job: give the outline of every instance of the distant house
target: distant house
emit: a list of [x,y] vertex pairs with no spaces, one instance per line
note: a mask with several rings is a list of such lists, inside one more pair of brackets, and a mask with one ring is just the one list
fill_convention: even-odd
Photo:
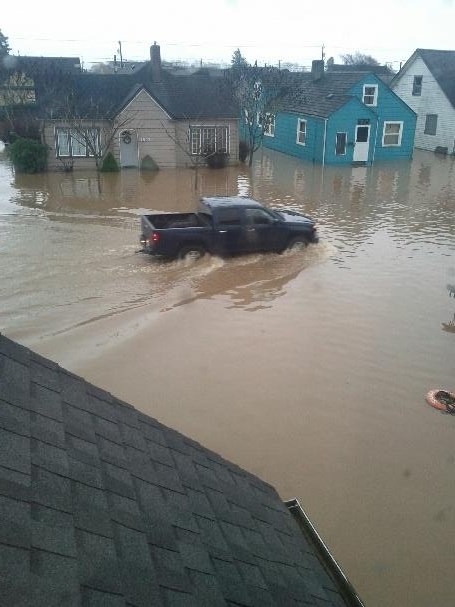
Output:
[[0,67],[0,107],[32,105],[36,103],[37,90],[51,81],[56,81],[71,74],[81,73],[80,59],[76,57],[41,57],[8,55],[3,57]]
[[417,121],[415,141],[415,147],[433,151],[437,149],[450,153],[455,153],[455,51],[417,49],[394,78],[391,85],[393,91],[403,99],[417,114]]
[[81,72],[80,58],[72,57],[40,57],[5,55],[0,62],[0,138],[8,142],[12,133],[35,138],[39,137],[41,126],[39,116],[39,105],[46,106],[54,99],[56,90],[68,79]]
[[327,63],[327,71],[332,72],[342,72],[344,73],[353,71],[367,73],[373,73],[383,80],[386,84],[390,84],[391,80],[393,79],[394,73],[387,65],[365,64],[357,64],[353,65],[343,64]]
[[127,73],[107,74],[85,73],[75,75],[67,85],[68,96],[60,94],[40,109],[43,122],[43,141],[50,147],[49,168],[54,169],[69,163],[76,168],[95,167],[95,151],[110,149],[122,167],[140,167],[145,157],[159,168],[172,168],[191,165],[195,159],[217,152],[227,155],[229,162],[238,162],[238,126],[237,111],[226,101],[220,81],[221,72],[215,74],[202,70],[179,76],[170,73],[161,67],[160,47],[155,44],[150,48],[151,60],[138,69]]
[[352,71],[324,71],[323,61],[313,61],[311,73],[300,74],[300,80],[277,102],[277,112],[268,120],[264,135],[264,146],[302,159],[324,164],[344,164],[359,163],[368,165],[377,160],[389,160],[408,159],[412,157],[416,116],[413,110],[391,90],[383,80],[374,73]]

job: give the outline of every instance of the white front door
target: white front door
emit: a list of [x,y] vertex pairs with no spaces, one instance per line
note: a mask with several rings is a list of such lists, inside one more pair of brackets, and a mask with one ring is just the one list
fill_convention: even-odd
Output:
[[127,130],[120,133],[120,161],[121,167],[138,167],[138,144],[136,132],[131,130]]
[[355,144],[353,154],[353,162],[367,162],[368,160],[369,147],[370,133],[370,125],[357,125],[356,128],[355,140]]

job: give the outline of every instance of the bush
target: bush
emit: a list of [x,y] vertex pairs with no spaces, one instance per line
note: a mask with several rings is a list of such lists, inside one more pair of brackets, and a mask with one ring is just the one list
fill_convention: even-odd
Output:
[[223,168],[227,165],[228,155],[226,152],[215,152],[206,156],[206,160],[207,164],[210,168]]
[[18,137],[8,146],[7,151],[8,155],[17,171],[24,173],[35,173],[45,171],[47,166],[48,148],[46,145],[32,139]]
[[104,157],[100,170],[102,172],[118,172],[120,169],[119,165],[113,154],[110,152]]
[[246,140],[240,140],[239,143],[239,159],[241,162],[245,162],[248,157],[249,153],[250,150],[249,145]]
[[147,155],[142,159],[140,167],[141,171],[155,171],[159,170],[159,168],[157,164],[150,155]]

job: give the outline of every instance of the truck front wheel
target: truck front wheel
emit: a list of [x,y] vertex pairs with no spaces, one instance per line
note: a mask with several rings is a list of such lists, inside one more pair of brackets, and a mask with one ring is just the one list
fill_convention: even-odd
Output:
[[287,250],[294,252],[303,250],[308,244],[308,243],[304,236],[299,236],[292,238],[289,242],[287,248]]
[[178,259],[188,261],[195,261],[203,257],[207,253],[203,246],[199,245],[190,245],[183,248],[179,251],[178,255]]

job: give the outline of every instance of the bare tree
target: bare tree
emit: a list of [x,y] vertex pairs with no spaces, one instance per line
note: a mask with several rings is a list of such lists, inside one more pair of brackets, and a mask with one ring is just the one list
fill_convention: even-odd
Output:
[[377,66],[381,64],[375,58],[370,55],[362,53],[358,51],[352,54],[345,54],[341,55],[342,60],[345,65],[373,65]]
[[274,130],[274,119],[280,97],[288,91],[289,79],[289,72],[275,67],[258,67],[257,64],[251,65],[236,56],[236,61],[226,73],[224,85],[227,89],[235,106],[239,112],[241,133],[248,144],[248,163],[251,167],[254,152],[261,147],[265,133]]
[[[134,119],[135,114],[127,114],[123,116],[115,114],[115,106],[103,107],[102,101],[91,98],[81,108],[78,99],[78,95],[72,91],[65,95],[59,117],[64,128],[68,128],[68,135],[81,146],[86,149],[88,155],[94,159],[96,168],[100,170],[103,159],[111,148],[113,142],[118,132],[128,127]],[[66,169],[72,169],[72,159],[60,158]]]
[[192,125],[188,120],[188,126],[186,130],[171,130],[165,123],[161,122],[162,127],[166,134],[184,154],[188,160],[191,167],[195,172],[194,190],[197,191],[199,183],[199,169],[207,164],[207,154],[204,150],[201,142],[196,150],[193,152],[191,139]]

